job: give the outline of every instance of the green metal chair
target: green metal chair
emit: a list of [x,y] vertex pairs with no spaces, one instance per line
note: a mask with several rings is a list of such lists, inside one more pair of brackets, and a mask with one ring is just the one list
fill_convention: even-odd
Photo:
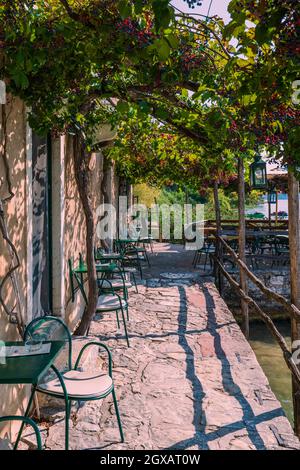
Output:
[[[135,289],[136,293],[138,293],[138,289],[135,275],[137,271],[136,267],[127,265],[123,258],[122,254],[120,253],[114,252],[122,257],[120,259],[114,261],[117,265],[121,267],[125,279],[126,281],[126,275],[130,275],[129,276],[128,282],[132,285],[133,282]],[[103,248],[95,248],[94,251],[95,257],[95,261],[105,261],[102,256],[103,256],[104,252]]]
[[138,288],[136,278],[136,274],[138,270],[136,266],[130,261],[132,260],[127,259],[126,255],[125,254],[122,258],[122,259],[119,264],[121,267],[125,275],[128,274],[130,278],[130,282],[133,282],[135,289],[136,293],[138,293]]
[[150,263],[146,247],[145,246],[145,242],[139,238],[130,240],[116,240],[115,243],[116,246],[118,251],[121,252],[127,251],[128,252],[132,251],[134,254],[138,253],[141,261],[146,261],[149,267]]
[[[142,262],[144,258],[138,251],[135,246],[132,245],[128,246],[117,239],[115,243],[118,252],[122,255],[122,266],[127,273],[129,269],[134,270],[133,272],[138,272],[141,279],[143,279]],[[137,290],[136,281],[135,283],[136,288]]]
[[154,240],[152,236],[150,234],[148,237],[144,238],[140,238],[140,241],[146,249],[146,244],[150,248],[152,255],[154,251]]
[[144,242],[140,239],[135,242],[127,245],[126,248],[127,255],[134,254],[134,255],[137,253],[141,260],[147,262],[147,263],[150,268],[150,262],[146,247],[145,246],[145,242]]
[[[124,300],[128,300],[128,288],[132,287],[132,283],[126,278],[126,274],[124,269],[119,262],[116,261],[116,267],[106,279],[102,278],[98,279],[98,285],[101,290],[105,293],[105,291],[110,292],[113,287],[114,292],[122,292]],[[105,262],[101,257],[102,249],[95,249],[95,262]]]
[[[99,295],[95,313],[101,313],[101,314],[114,312],[116,313],[117,325],[120,329],[119,312],[121,312],[127,346],[130,347],[125,316],[124,312],[126,311],[127,316],[127,320],[129,320],[129,312],[127,300],[122,298],[119,294],[116,293],[110,281],[107,277],[101,276],[98,279]],[[69,265],[70,282],[72,293],[72,300],[74,303],[76,290],[74,278],[86,304],[88,301],[84,286],[84,280],[82,275],[77,273],[73,266],[73,262],[70,258],[68,261]],[[101,289],[101,282],[105,281],[106,285],[105,291]],[[114,269],[116,269],[115,265]]]
[[[25,424],[32,427],[36,437],[37,447],[36,451],[37,450],[42,450],[42,444],[40,432],[38,427],[34,421],[28,417],[24,416],[3,416],[5,417],[0,417],[0,423],[6,422],[19,421],[22,423],[22,431],[23,429]],[[18,437],[17,441],[14,447],[14,450],[17,450],[17,446],[18,446],[21,435]]]
[[215,251],[215,245],[211,240],[207,239],[204,242],[203,247],[197,250],[195,253],[193,261],[193,266],[195,269],[200,262],[201,262],[202,256],[204,256],[204,271],[206,271],[206,267],[208,262],[210,263],[210,267],[212,267],[212,260],[211,256],[214,255]]
[[283,236],[277,235],[275,238],[275,252],[277,255],[288,254],[289,254],[289,239],[287,236]]
[[[83,346],[75,362],[74,367],[72,367],[72,340],[70,332],[66,324],[59,318],[51,316],[35,319],[25,328],[24,341],[30,339],[45,341],[65,340],[67,349],[67,361],[66,370],[61,371],[53,364],[51,368],[54,373],[54,377],[47,381],[37,385],[36,391],[65,401],[65,449],[69,450],[69,421],[71,413],[72,402],[83,402],[99,400],[103,399],[109,395],[112,395],[120,433],[121,441],[124,442],[124,437],[112,376],[112,358],[110,350],[106,345],[96,341],[91,341]],[[97,372],[84,372],[79,370],[80,362],[84,352],[91,346],[97,346],[106,352],[108,360],[108,374],[102,371]]]
[[[108,295],[117,296],[119,299],[120,306],[126,311],[127,315],[127,320],[129,320],[128,299],[128,288],[132,287],[131,282],[127,281],[125,273],[123,267],[116,263],[114,263],[114,268],[108,272],[99,274],[97,271],[97,277],[99,292],[99,297],[102,295]],[[79,254],[80,264],[84,266],[84,261],[81,253]],[[123,298],[116,292],[120,291],[123,293]],[[118,319],[118,309],[117,312],[117,321]],[[102,264],[108,264],[105,262]],[[124,298],[125,302],[122,302]],[[118,328],[119,326],[119,322],[118,320]]]

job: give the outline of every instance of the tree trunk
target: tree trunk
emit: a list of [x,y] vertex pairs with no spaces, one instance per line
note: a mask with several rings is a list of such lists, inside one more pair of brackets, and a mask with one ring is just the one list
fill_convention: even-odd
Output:
[[121,177],[119,179],[119,195],[122,196],[128,196],[128,185],[126,179],[127,178]]
[[[238,161],[238,193],[239,199],[238,203],[239,221],[239,236],[238,240],[239,248],[239,258],[244,262],[246,262],[246,257],[245,253],[246,249],[246,232],[245,209],[245,191],[244,168],[244,162],[241,156]],[[248,305],[242,298],[241,300],[242,326],[243,333],[248,340],[249,337],[249,310]],[[243,270],[240,268],[240,285],[245,294],[248,294],[247,278]]]
[[79,194],[85,216],[86,226],[86,254],[88,285],[87,305],[79,325],[74,333],[76,335],[84,335],[88,332],[92,319],[95,314],[98,298],[97,278],[94,255],[95,225],[95,221],[94,214],[91,202],[92,195],[91,180],[92,171],[90,170],[89,165],[91,157],[91,153],[87,152],[85,144],[82,138],[77,134],[74,139],[74,149],[73,156],[74,160],[75,176]]
[[[288,199],[289,221],[289,233],[290,255],[290,273],[291,295],[291,301],[296,307],[300,308],[300,246],[299,207],[299,183],[291,170],[289,170],[288,179]],[[300,438],[300,395],[299,388],[293,379],[293,393],[294,415],[294,426],[296,435]],[[300,337],[300,325],[295,316],[291,318],[291,329],[292,351],[294,351],[293,344],[294,341],[299,341]]]

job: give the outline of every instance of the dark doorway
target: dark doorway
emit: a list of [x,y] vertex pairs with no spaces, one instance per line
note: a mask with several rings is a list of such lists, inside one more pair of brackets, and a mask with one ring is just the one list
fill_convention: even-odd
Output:
[[50,313],[52,309],[51,264],[51,167],[49,155],[51,151],[50,146],[50,140],[46,137],[39,137],[33,133],[32,144],[32,195],[33,199],[32,208],[32,232],[33,254],[33,306],[32,319]]

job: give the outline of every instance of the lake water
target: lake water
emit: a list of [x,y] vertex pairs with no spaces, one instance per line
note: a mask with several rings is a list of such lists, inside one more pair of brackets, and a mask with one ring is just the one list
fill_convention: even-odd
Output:
[[[263,323],[257,322],[250,323],[250,343],[263,370],[269,381],[272,390],[281,404],[289,420],[293,425],[293,412],[292,395],[291,374],[285,362],[280,348],[267,328]],[[289,346],[291,342],[290,337],[290,322],[285,320],[275,322],[277,327],[287,342]]]
[[[263,196],[264,201],[263,203],[258,205],[254,208],[249,209],[245,212],[250,213],[259,212],[263,213],[267,218],[268,216],[268,208],[267,195]],[[288,195],[286,194],[278,194],[278,211],[284,211],[288,214]],[[271,213],[275,212],[276,208],[276,204],[272,204],[271,207]]]

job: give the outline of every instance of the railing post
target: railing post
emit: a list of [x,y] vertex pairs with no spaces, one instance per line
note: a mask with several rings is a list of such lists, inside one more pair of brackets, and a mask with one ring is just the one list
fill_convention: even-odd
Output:
[[[219,238],[221,235],[222,226],[221,228],[221,214],[219,198],[218,189],[218,183],[216,179],[214,182],[214,201],[216,221],[216,246],[215,255],[218,260],[223,264],[223,247],[221,243]],[[215,281],[221,296],[223,295],[224,286],[223,277],[217,263],[214,263],[214,271]]]
[[[291,296],[291,302],[298,308],[300,308],[300,241],[299,212],[299,183],[291,170],[289,170],[288,177],[288,200],[289,222],[289,234],[290,256],[290,274]],[[293,379],[293,394],[294,416],[294,426],[296,435],[300,438],[300,390],[294,378]],[[291,329],[292,351],[294,351],[293,344],[300,339],[300,323],[294,314],[291,318]]]
[[[239,259],[246,263],[246,232],[245,209],[245,188],[244,169],[244,165],[243,158],[241,155],[238,160],[238,195],[239,229],[238,246],[239,244]],[[247,303],[241,298],[242,327],[243,332],[246,338],[249,339],[249,308]],[[240,286],[247,296],[248,293],[247,278],[243,270],[240,268]]]

